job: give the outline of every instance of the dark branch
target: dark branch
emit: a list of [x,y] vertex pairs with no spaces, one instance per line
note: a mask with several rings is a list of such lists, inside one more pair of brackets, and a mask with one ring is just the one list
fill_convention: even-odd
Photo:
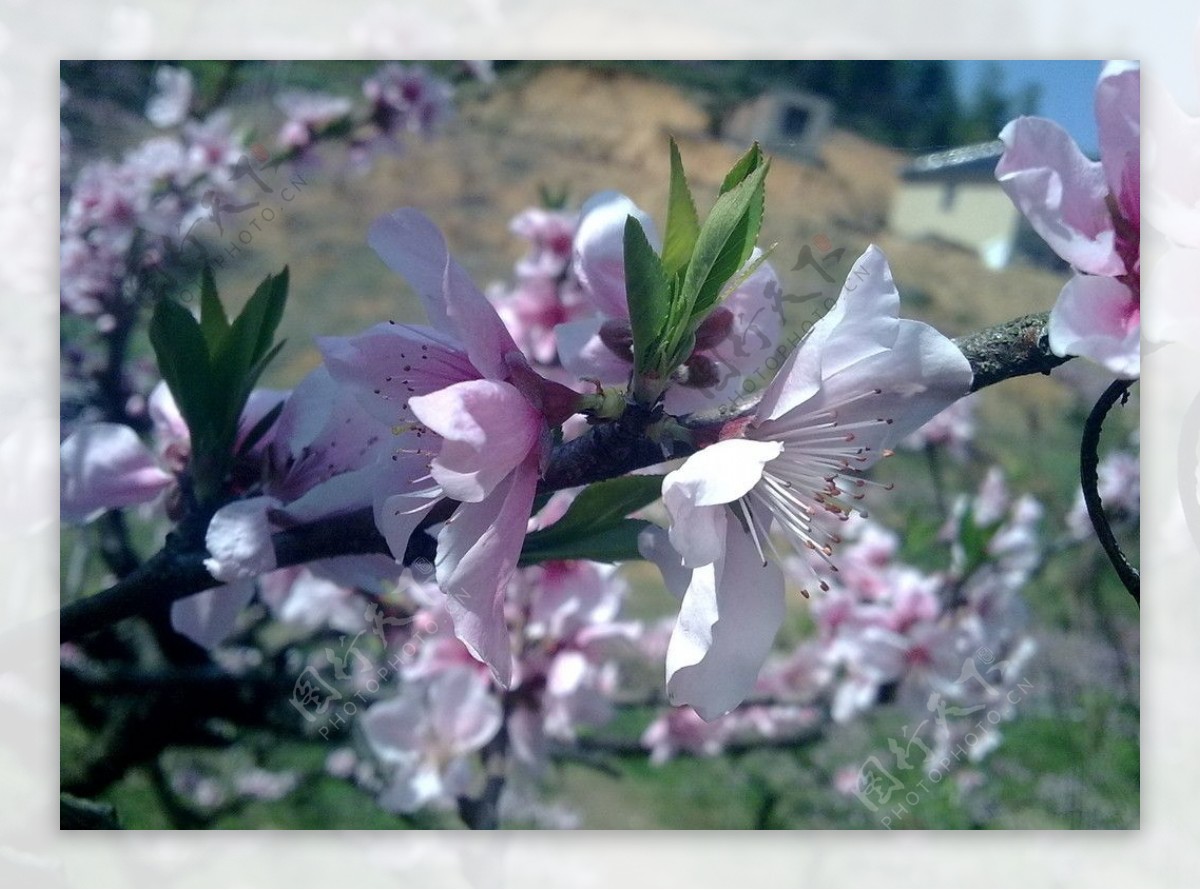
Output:
[[[203,530],[197,535],[170,535],[166,547],[124,580],[102,592],[64,606],[61,613],[61,639],[68,642],[100,628],[221,584],[204,568]],[[666,447],[648,438],[646,428],[660,419],[657,414],[634,406],[615,422],[595,425],[579,438],[557,446],[539,488],[543,493],[593,483],[691,453],[695,447],[677,441]],[[1068,359],[1050,354],[1045,331],[1048,314],[1026,316],[955,340],[975,371],[972,391],[1018,376],[1048,372]],[[275,534],[273,538],[279,568],[331,557],[389,552],[386,543],[375,527],[369,509],[326,519]],[[701,441],[714,437],[719,426],[754,409],[750,401],[717,412],[694,414],[680,421]],[[414,534],[404,558],[405,565],[418,558],[434,559],[434,542],[427,534]],[[421,529],[445,520],[456,504],[448,500],[424,522]]]
[[1080,465],[1081,483],[1088,514],[1100,542],[1123,585],[1140,605],[1140,573],[1130,563],[1117,542],[1110,523],[1105,513],[1098,489],[1098,447],[1104,419],[1118,399],[1123,403],[1127,400],[1132,380],[1118,380],[1109,386],[1101,396],[1089,415],[1085,424],[1081,444]]
[[974,374],[972,392],[1008,379],[1038,373],[1047,374],[1070,358],[1058,356],[1050,351],[1046,329],[1049,313],[1040,313],[1025,316],[953,340],[970,362]]

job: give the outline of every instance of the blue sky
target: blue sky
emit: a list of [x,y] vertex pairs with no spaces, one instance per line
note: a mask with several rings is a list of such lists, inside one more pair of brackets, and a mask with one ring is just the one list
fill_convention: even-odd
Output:
[[[1086,154],[1096,157],[1098,146],[1093,107],[1093,94],[1096,81],[1103,65],[1103,61],[1027,60],[1001,60],[996,62],[1003,75],[1003,89],[1006,94],[1015,94],[1030,83],[1040,85],[1041,93],[1038,114],[1056,121],[1072,135]],[[969,101],[991,62],[971,60],[953,62],[959,96]]]

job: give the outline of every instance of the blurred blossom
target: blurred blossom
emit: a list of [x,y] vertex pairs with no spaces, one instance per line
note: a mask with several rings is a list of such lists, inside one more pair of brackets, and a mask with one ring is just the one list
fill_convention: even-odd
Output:
[[359,760],[352,748],[340,748],[330,752],[325,761],[325,771],[336,778],[348,779],[353,777]]
[[407,814],[428,805],[450,806],[458,796],[469,793],[480,779],[478,766],[471,757],[496,734],[502,723],[501,703],[489,693],[487,680],[468,668],[445,671],[427,682],[407,682],[397,697],[371,705],[360,722],[366,741],[390,776],[378,802],[386,809]]
[[146,116],[153,125],[159,128],[173,127],[183,122],[188,116],[193,94],[193,79],[191,73],[186,69],[169,66],[160,66],[155,73],[155,91],[148,103],[146,110]]
[[376,155],[402,152],[404,137],[408,135],[432,136],[453,114],[453,87],[446,81],[434,75],[422,65],[404,65],[392,62],[384,65],[363,83],[363,92],[370,105],[369,120],[375,131],[367,137],[355,137],[351,144],[352,157],[359,166],[366,166]]
[[555,329],[558,325],[593,314],[594,309],[585,298],[571,269],[571,254],[574,235],[579,217],[578,213],[529,207],[512,219],[509,229],[529,243],[529,250],[515,265],[516,284],[511,288],[498,284],[489,289],[488,295],[515,340],[529,359],[542,365],[556,365],[559,360]]
[[234,789],[239,795],[263,801],[277,801],[289,794],[299,785],[300,775],[293,771],[271,771],[256,767],[237,773],[233,780]]
[[706,721],[693,708],[684,706],[673,708],[660,715],[641,735],[641,745],[649,749],[651,764],[661,764],[681,753],[685,753],[713,757],[721,753],[729,737],[729,726],[724,719]]

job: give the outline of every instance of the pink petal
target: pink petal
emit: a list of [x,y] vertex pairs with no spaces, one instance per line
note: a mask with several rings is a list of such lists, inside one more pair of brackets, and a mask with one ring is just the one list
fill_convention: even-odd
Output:
[[447,595],[446,606],[453,619],[456,634],[476,658],[489,666],[497,682],[507,688],[513,675],[510,644],[504,609],[509,580],[518,560],[533,502],[538,476],[538,455],[532,454],[482,501],[461,505],[438,535],[437,582]]
[[441,331],[459,339],[471,361],[487,378],[502,379],[506,377],[505,355],[519,350],[494,308],[449,253],[444,237],[428,217],[412,208],[405,208],[376,219],[369,230],[368,243],[392,270],[406,279],[424,302],[432,324]]
[[723,556],[713,564],[696,570],[681,606],[679,618],[667,650],[667,689],[672,705],[691,705],[704,720],[712,721],[738,705],[751,691],[784,617],[784,579],[775,563],[763,564],[750,537],[738,528],[730,527]]
[[[385,475],[388,483],[425,474],[425,458],[413,453],[421,443],[415,432],[399,435],[367,412],[363,406],[322,367],[309,374],[291,394],[276,425],[269,451],[268,493],[287,503],[287,514],[297,521],[307,521],[372,505]],[[395,492],[406,490],[402,484]]]
[[516,388],[508,384],[491,380],[477,380],[457,384],[411,400],[412,411],[424,425],[443,439],[439,455],[432,463],[430,472],[449,497],[466,502],[480,502],[525,459],[538,441],[544,425],[542,417]]
[[[819,391],[796,410],[810,416],[821,411],[836,411],[838,424],[850,428],[861,422],[868,424],[854,432],[857,446],[866,449],[858,469],[865,469],[882,456],[884,450],[894,448],[900,440],[920,427],[951,404],[969,394],[973,373],[969,363],[955,344],[928,324],[901,319],[897,325],[897,337],[891,349],[870,356],[822,382]],[[788,414],[774,420],[757,423],[753,435],[762,438],[771,437],[792,420]],[[891,421],[885,424],[873,423],[881,418]]]
[[150,502],[174,482],[173,476],[160,469],[153,455],[130,427],[109,423],[95,423],[82,426],[60,444],[60,512],[63,519],[70,521],[88,521],[106,509]]
[[147,404],[148,411],[154,426],[154,438],[162,451],[175,444],[190,449],[190,432],[165,381],[160,381],[151,392]]
[[657,249],[660,243],[652,219],[626,196],[614,191],[605,191],[592,196],[583,204],[581,220],[576,233],[573,254],[574,269],[579,280],[592,302],[603,315],[613,318],[628,318],[623,252],[625,220],[632,215],[640,222],[651,244]]
[[374,516],[377,528],[387,541],[390,551],[396,560],[402,560],[406,552],[408,541],[415,530],[441,498],[441,489],[435,488],[421,492],[407,492],[393,495],[385,488],[381,488],[374,507]]
[[1119,377],[1136,378],[1140,372],[1140,313],[1139,302],[1131,291],[1118,280],[1100,276],[1075,275],[1064,287],[1051,313],[1048,328],[1051,350],[1059,355],[1080,355],[1097,362]]
[[1095,93],[1095,106],[1101,159],[1110,193],[1115,196],[1122,196],[1125,179],[1131,172],[1140,175],[1140,92],[1141,88],[1140,65],[1135,62],[1115,61],[1107,63],[1101,74]]
[[628,382],[632,369],[632,363],[616,355],[600,340],[599,331],[605,319],[600,317],[593,317],[557,325],[555,330],[560,360],[564,368],[576,377],[597,379],[603,383],[624,384]]
[[233,632],[238,616],[254,596],[255,586],[253,580],[243,580],[184,598],[173,603],[171,607],[171,624],[176,631],[206,649],[213,649],[221,643]]
[[[238,423],[238,431],[234,449],[240,450],[245,438],[265,416],[289,397],[289,391],[258,388],[250,393]],[[252,455],[259,455],[271,440],[271,429],[268,429],[248,453]]]
[[1118,275],[1125,272],[1124,264],[1115,250],[1113,223],[1106,201],[1109,190],[1102,165],[1086,158],[1072,139],[1058,124],[1041,118],[1022,117],[1009,123],[1000,134],[1006,149],[996,169],[996,175],[1002,186],[1033,227],[1058,255],[1081,271],[1099,275]]
[[211,520],[206,533],[205,542],[210,558],[204,560],[205,567],[217,579],[228,582],[255,578],[276,568],[276,557],[271,537],[272,531],[267,515],[269,509],[278,506],[278,500],[264,496],[233,502],[218,510]]
[[465,380],[478,379],[482,376],[457,341],[433,329],[406,325],[381,324],[351,338],[318,338],[318,344],[329,372],[338,383],[352,388],[364,408],[380,422],[389,426],[410,418],[409,399],[414,395],[422,395]]

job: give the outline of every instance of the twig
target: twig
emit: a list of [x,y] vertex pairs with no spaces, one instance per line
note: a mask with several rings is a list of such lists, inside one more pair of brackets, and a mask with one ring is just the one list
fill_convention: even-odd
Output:
[[1128,392],[1133,380],[1117,380],[1106,389],[1090,413],[1085,424],[1081,443],[1080,462],[1081,481],[1085,503],[1090,520],[1102,546],[1122,583],[1140,606],[1140,573],[1130,563],[1117,542],[1110,523],[1104,511],[1098,489],[1098,447],[1104,419],[1114,404],[1120,399],[1123,404],[1128,398]]

